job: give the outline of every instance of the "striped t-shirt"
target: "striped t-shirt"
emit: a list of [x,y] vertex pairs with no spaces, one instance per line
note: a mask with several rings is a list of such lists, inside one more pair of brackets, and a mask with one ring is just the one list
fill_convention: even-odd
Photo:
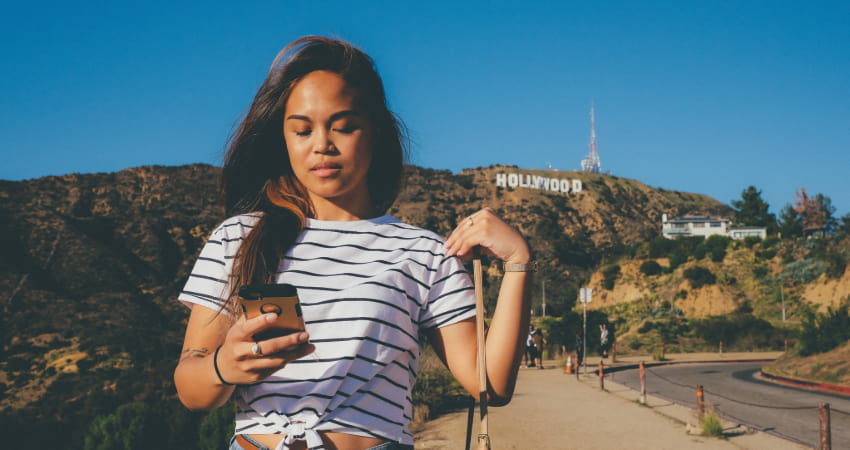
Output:
[[[412,445],[413,439],[408,426],[412,416],[412,389],[418,368],[420,351],[425,345],[424,330],[445,326],[474,316],[474,294],[468,273],[456,257],[446,257],[442,239],[435,233],[409,225],[387,215],[369,220],[337,222],[308,219],[305,227],[281,262],[276,282],[292,284],[297,288],[310,341],[317,347],[314,353],[293,362],[260,383],[237,388],[236,434],[288,433],[287,441],[304,436],[311,449],[319,437],[314,431],[323,430],[378,437]],[[218,310],[229,290],[229,277],[235,252],[258,218],[254,215],[240,215],[227,220],[214,231],[204,247],[179,300],[190,306],[195,304]]]

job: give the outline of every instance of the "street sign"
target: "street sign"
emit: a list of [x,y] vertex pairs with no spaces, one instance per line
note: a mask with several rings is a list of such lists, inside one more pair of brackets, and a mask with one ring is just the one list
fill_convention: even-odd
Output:
[[580,302],[583,303],[590,303],[592,300],[592,288],[580,288]]

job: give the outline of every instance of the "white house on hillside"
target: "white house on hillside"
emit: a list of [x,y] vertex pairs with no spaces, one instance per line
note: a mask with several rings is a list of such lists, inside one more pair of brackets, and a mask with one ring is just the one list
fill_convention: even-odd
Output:
[[723,235],[728,236],[734,239],[741,239],[751,236],[755,236],[765,240],[766,237],[766,227],[731,227],[731,223],[730,219],[715,218],[704,216],[684,216],[676,219],[668,220],[667,214],[662,214],[662,233],[665,238],[670,239],[674,239],[679,237]]

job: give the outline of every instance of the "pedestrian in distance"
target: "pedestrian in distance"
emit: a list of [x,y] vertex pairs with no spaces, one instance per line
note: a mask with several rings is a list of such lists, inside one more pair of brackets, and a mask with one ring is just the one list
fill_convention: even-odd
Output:
[[539,369],[544,369],[544,366],[542,364],[542,359],[543,345],[547,343],[544,335],[542,329],[536,329],[532,331],[531,337],[533,342],[534,350],[534,362],[535,366]]
[[526,338],[525,350],[524,355],[524,361],[523,367],[535,367],[536,365],[535,358],[536,360],[536,353],[537,353],[533,336],[534,336],[535,329],[533,325],[529,325],[529,329],[528,334]]
[[603,358],[607,358],[608,354],[609,342],[609,331],[606,324],[602,323],[604,324],[600,324],[600,354]]
[[[211,233],[178,299],[191,308],[174,380],[181,403],[193,410],[213,410],[232,400],[236,403],[235,429],[230,449],[261,448],[286,449],[413,449],[411,393],[423,346],[429,342],[456,379],[476,399],[483,389],[492,405],[507,404],[513,393],[528,320],[531,252],[524,238],[487,207],[463,218],[445,241],[434,233],[399,221],[385,213],[395,198],[401,182],[404,157],[402,129],[387,105],[383,85],[370,56],[344,41],[312,36],[294,41],[278,55],[245,116],[230,139],[223,170],[222,191],[228,217]],[[239,287],[259,283],[285,283],[295,286],[307,330],[265,339],[256,338],[272,326],[277,316],[273,311],[247,320],[237,307]],[[471,256],[475,247],[506,264],[485,344],[487,387],[478,385],[474,287],[460,260]]]

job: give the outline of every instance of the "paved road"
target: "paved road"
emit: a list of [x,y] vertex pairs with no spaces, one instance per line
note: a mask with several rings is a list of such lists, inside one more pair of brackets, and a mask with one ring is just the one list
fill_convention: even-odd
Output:
[[[656,367],[647,370],[647,393],[694,408],[696,403],[695,386],[704,385],[706,403],[714,405],[720,414],[730,420],[816,448],[819,443],[819,423],[817,407],[821,402],[830,404],[832,440],[833,448],[850,448],[850,413],[850,399],[835,395],[804,390],[770,383],[756,377],[763,363],[723,363],[719,364],[690,364]],[[635,390],[639,390],[639,378],[637,370],[629,370],[611,374],[612,379]]]

